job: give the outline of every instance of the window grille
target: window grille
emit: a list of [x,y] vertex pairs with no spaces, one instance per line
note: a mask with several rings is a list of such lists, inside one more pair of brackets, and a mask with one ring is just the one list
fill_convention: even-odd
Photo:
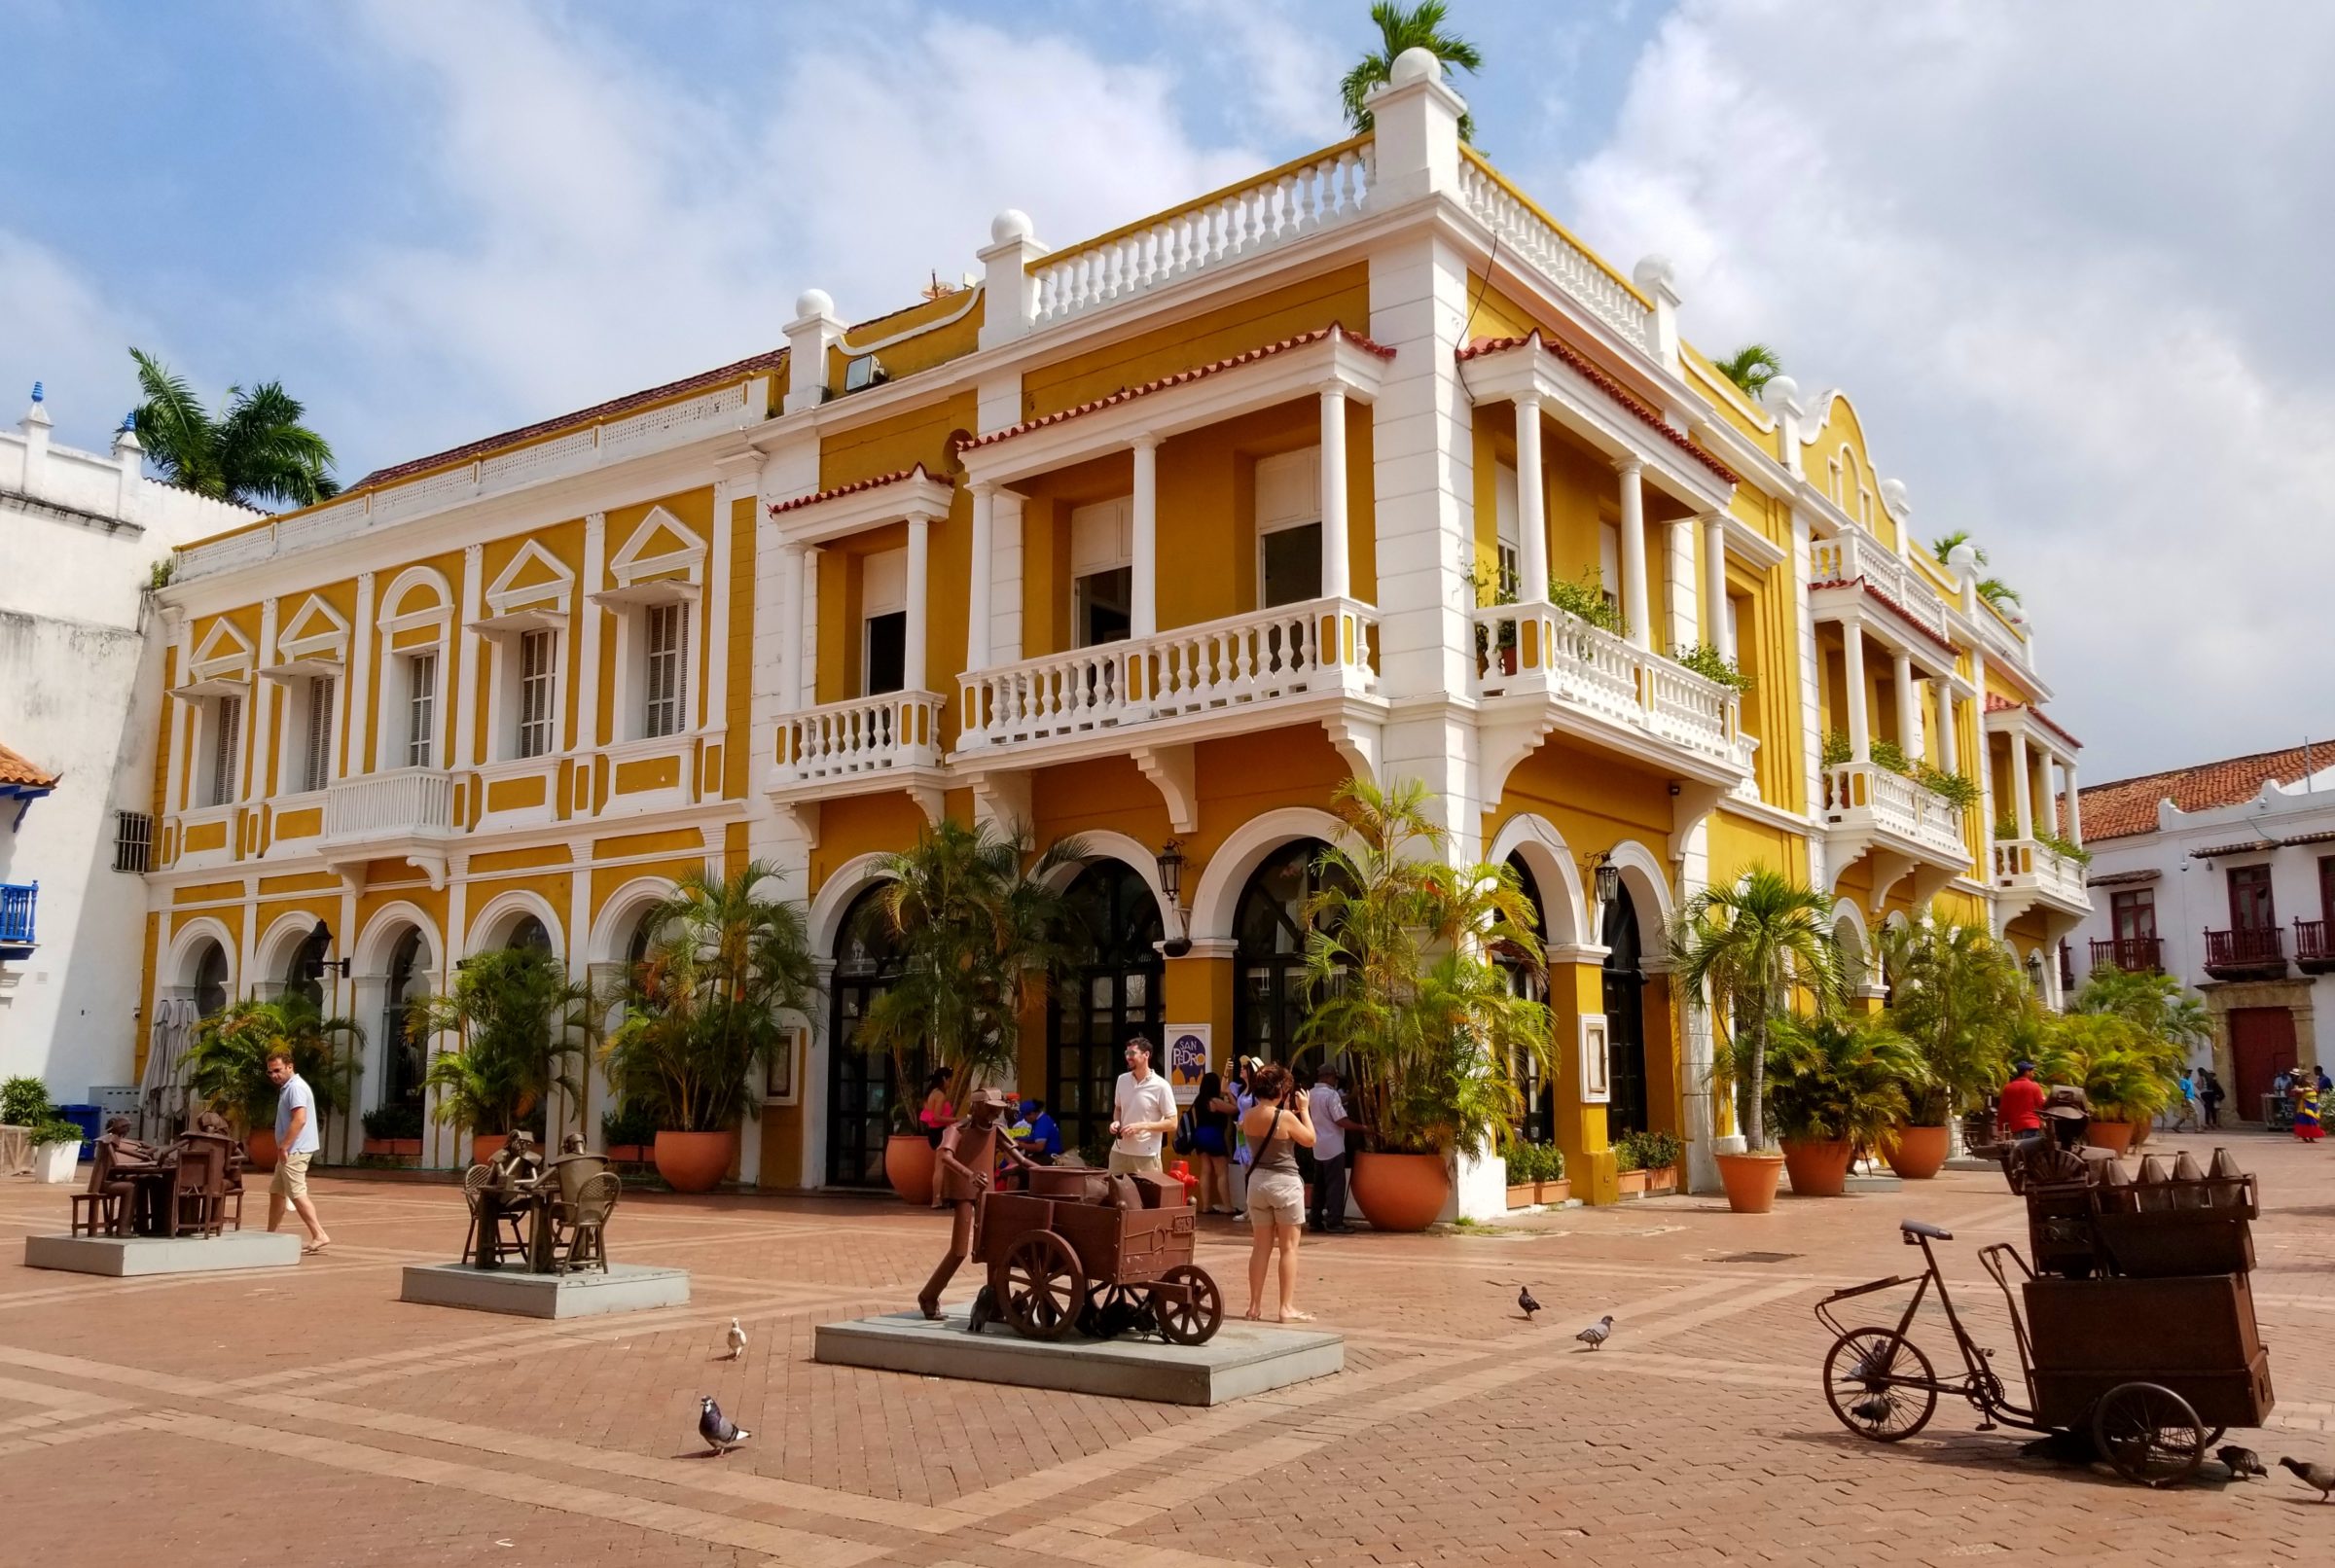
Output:
[[646,646],[644,737],[659,737],[676,734],[683,727],[688,605],[681,603],[651,605],[646,612]]
[[554,722],[553,633],[547,629],[524,632],[521,639],[520,717],[518,738],[518,757],[532,758],[546,755],[552,750]]
[[117,810],[114,868],[115,872],[143,873],[150,869],[154,819],[148,813]]

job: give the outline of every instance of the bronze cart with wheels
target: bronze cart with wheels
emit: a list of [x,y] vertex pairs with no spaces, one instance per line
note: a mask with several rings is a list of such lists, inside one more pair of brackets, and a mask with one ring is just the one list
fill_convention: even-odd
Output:
[[988,1285],[976,1309],[976,1327],[991,1311],[1028,1338],[1059,1339],[1075,1330],[1097,1337],[1133,1330],[1155,1332],[1169,1342],[1197,1346],[1213,1336],[1223,1320],[1222,1296],[1211,1277],[1194,1263],[1196,1216],[1179,1182],[1158,1177],[1110,1177],[1092,1171],[1044,1166],[1026,1172],[1027,1191],[991,1191],[980,1200],[975,1259],[988,1266]]

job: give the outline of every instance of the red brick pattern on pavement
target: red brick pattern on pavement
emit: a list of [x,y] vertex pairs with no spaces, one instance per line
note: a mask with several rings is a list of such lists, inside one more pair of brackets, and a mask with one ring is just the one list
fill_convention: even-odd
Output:
[[[693,1303],[636,1317],[545,1324],[398,1303],[398,1267],[453,1252],[462,1225],[452,1189],[319,1177],[335,1249],[285,1272],[111,1281],[31,1270],[0,1256],[0,1560],[79,1563],[117,1538],[178,1568],[232,1564],[908,1564],[1008,1568],[1052,1561],[1142,1568],[1431,1563],[1953,1563],[2016,1554],[2029,1561],[2240,1565],[2335,1562],[2335,1518],[2285,1479],[2150,1494],[2096,1471],[2022,1459],[2020,1432],[1979,1433],[1975,1411],[1951,1399],[1920,1438],[1889,1447],[1852,1440],[1829,1416],[1816,1375],[1829,1339],[1809,1309],[1825,1291],[1919,1265],[1895,1238],[1900,1216],[1930,1218],[1957,1231],[1941,1252],[1973,1333],[2010,1357],[2009,1324],[1974,1261],[1978,1245],[2024,1236],[2024,1209],[1993,1175],[1953,1173],[1896,1194],[1781,1204],[1772,1217],[1739,1217],[1696,1196],[1529,1216],[1465,1232],[1309,1239],[1299,1301],[1349,1336],[1347,1372],[1208,1411],[822,1367],[808,1359],[816,1323],[907,1305],[941,1242],[936,1217],[877,1199],[629,1198],[615,1227],[618,1257],[692,1268]],[[2273,1430],[2234,1437],[2265,1454],[2335,1455],[2335,1152],[2234,1133],[2231,1147],[2265,1179],[2255,1292],[2281,1405]],[[62,1229],[62,1190],[0,1185],[0,1255],[24,1233]],[[1246,1233],[1211,1220],[1200,1255],[1236,1304],[1245,1297]],[[736,1455],[707,1460],[693,1433],[703,1392],[756,1435]],[[1944,1373],[1958,1370],[1942,1317],[1925,1311],[1913,1334]],[[1618,1320],[1608,1347],[1588,1352],[1571,1334],[1606,1311]],[[751,1337],[745,1357],[727,1361],[721,1334],[735,1314]],[[1513,1305],[1521,1282],[1548,1307],[1527,1325]]]

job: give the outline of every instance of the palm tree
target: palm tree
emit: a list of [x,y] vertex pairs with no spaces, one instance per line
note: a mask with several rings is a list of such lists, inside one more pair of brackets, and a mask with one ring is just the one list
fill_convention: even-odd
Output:
[[1747,396],[1757,401],[1764,400],[1764,390],[1771,380],[1782,372],[1781,360],[1769,346],[1754,342],[1740,349],[1730,358],[1716,362],[1715,368]]
[[1830,1016],[1807,1019],[1786,1016],[1776,1023],[1766,1091],[1767,1109],[1780,1136],[1791,1140],[1847,1141],[1868,1148],[1910,1117],[1911,1098],[1928,1079],[1921,1049],[1883,1019]]
[[[1482,53],[1472,43],[1442,28],[1449,10],[1443,0],[1424,0],[1407,9],[1388,0],[1376,0],[1369,14],[1381,36],[1380,49],[1368,53],[1342,79],[1340,90],[1346,121],[1359,134],[1373,129],[1373,117],[1363,102],[1373,89],[1389,82],[1393,61],[1409,48],[1425,48],[1437,57],[1447,77],[1455,67],[1472,74],[1482,67]],[[1463,113],[1457,130],[1462,141],[1473,143],[1473,117]]]
[[180,1065],[185,1084],[208,1105],[244,1130],[269,1125],[278,1092],[266,1074],[267,1054],[277,1050],[290,1050],[296,1071],[311,1087],[319,1117],[346,1109],[352,1081],[361,1066],[356,1051],[343,1046],[362,1047],[363,1030],[347,1017],[326,1017],[304,996],[290,994],[270,1000],[244,999],[199,1020]]
[[629,969],[618,993],[627,1010],[602,1053],[624,1105],[652,1108],[666,1131],[727,1131],[754,1108],[746,1085],[754,1063],[771,1064],[787,1044],[778,1014],[805,1009],[816,984],[802,908],[767,896],[780,873],[757,861],[729,876],[694,869],[643,921],[652,937],[642,961]]
[[254,509],[269,501],[305,508],[333,497],[341,488],[330,473],[335,460],[330,444],[301,423],[305,409],[273,380],[248,390],[232,385],[221,415],[206,411],[187,381],[142,350],[130,349],[144,400],[130,419],[149,459],[170,484]]
[[1880,941],[1881,961],[1890,990],[1889,1022],[1918,1046],[1928,1068],[1932,1087],[1915,1095],[1915,1124],[1941,1125],[1950,1110],[1976,1110],[2006,1076],[2016,1029],[2036,1004],[2014,955],[1982,925],[1948,923],[1885,930]]
[[[905,1090],[915,1084],[914,1057],[950,1069],[960,1095],[986,1079],[1011,1074],[1017,1062],[1020,1023],[1026,1009],[1043,999],[1052,974],[1070,960],[1065,901],[1050,884],[1058,872],[1087,858],[1082,839],[1061,838],[1032,860],[1027,835],[946,821],[921,833],[913,849],[884,855],[880,872],[886,879],[865,917],[894,943],[902,963],[899,978],[869,1005],[854,1040],[861,1049],[889,1054],[896,1084]],[[913,1113],[914,1098],[894,1094],[895,1114]]]
[[1687,901],[1674,921],[1670,944],[1691,1005],[1724,1007],[1730,1031],[1713,1074],[1736,1086],[1740,1120],[1750,1150],[1767,1147],[1764,1102],[1767,1052],[1778,1022],[1794,1016],[1793,987],[1807,991],[1819,1015],[1838,1003],[1844,989],[1841,959],[1831,929],[1834,899],[1765,867],[1754,867],[1735,884],[1709,887]]
[[574,1062],[583,1055],[596,1028],[596,1005],[590,986],[569,980],[559,960],[534,947],[480,952],[458,965],[452,992],[416,999],[407,1013],[409,1037],[418,1040],[439,1032],[457,1035],[460,1048],[437,1054],[426,1073],[425,1086],[440,1092],[437,1119],[486,1135],[511,1132],[558,1087],[574,1096],[579,1090]]
[[[1999,610],[2006,604],[2017,605],[2022,602],[2020,594],[2000,579],[1990,576],[1979,581],[1977,590],[1980,597]],[[1935,558],[1941,565],[1950,565],[1950,555],[1957,547],[1972,541],[1968,529],[1958,529],[1933,541],[1931,547]],[[1989,563],[1988,553],[1982,549],[1972,545],[1975,563],[1983,567]]]

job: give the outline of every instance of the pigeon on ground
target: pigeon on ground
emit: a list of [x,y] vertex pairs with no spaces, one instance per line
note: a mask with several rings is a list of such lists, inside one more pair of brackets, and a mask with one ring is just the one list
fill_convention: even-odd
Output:
[[1541,1309],[1541,1305],[1530,1293],[1528,1286],[1519,1286],[1518,1304],[1529,1323],[1532,1319],[1534,1314]]
[[2267,1477],[2267,1472],[2259,1457],[2252,1449],[2229,1444],[2218,1449],[2215,1455],[2230,1472],[2234,1479],[2251,1477]]
[[729,1359],[734,1361],[741,1357],[747,1346],[747,1337],[736,1317],[732,1318],[727,1333],[727,1341],[730,1351]]
[[1876,1394],[1850,1408],[1851,1413],[1861,1420],[1873,1425],[1881,1425],[1892,1412],[1893,1406],[1886,1394]]
[[752,1435],[748,1430],[737,1427],[725,1416],[712,1397],[701,1397],[701,1412],[699,1427],[700,1434],[716,1455],[724,1455],[733,1448],[743,1443]]
[[2328,1494],[2335,1491],[2335,1467],[2319,1464],[2313,1464],[2290,1457],[2280,1460],[2281,1466],[2297,1476],[2303,1482],[2320,1493],[2319,1501],[2323,1503],[2328,1500]]
[[1611,1314],[1606,1314],[1597,1323],[1583,1330],[1574,1336],[1577,1340],[1588,1345],[1592,1350],[1596,1350],[1609,1337],[1614,1320]]

